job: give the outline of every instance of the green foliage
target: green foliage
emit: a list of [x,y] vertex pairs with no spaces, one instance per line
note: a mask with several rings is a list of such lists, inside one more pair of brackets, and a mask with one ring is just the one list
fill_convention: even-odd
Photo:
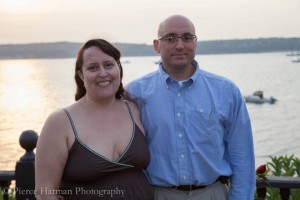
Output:
[[276,176],[280,176],[282,173],[282,164],[283,166],[282,161],[283,157],[278,157],[274,156],[276,157],[269,157],[271,158],[271,162],[269,162],[267,163],[268,167],[271,171],[272,175]]
[[[270,157],[271,161],[267,163],[267,167],[269,171],[269,176],[283,176],[300,177],[300,162],[299,158],[294,157],[294,155],[288,156],[284,155],[286,156],[278,156]],[[267,188],[267,195],[266,200],[281,200],[279,190],[278,188]],[[289,200],[299,200],[300,198],[300,189],[291,189],[291,194]],[[255,199],[258,199],[256,194]]]
[[[15,200],[15,199],[14,195],[13,190],[9,190],[9,194],[7,195],[9,195],[8,199],[11,200]],[[3,192],[4,194],[3,188],[0,187],[0,200],[3,200]]]
[[300,177],[300,160],[298,158],[294,158],[293,160],[294,164],[294,170],[298,177]]

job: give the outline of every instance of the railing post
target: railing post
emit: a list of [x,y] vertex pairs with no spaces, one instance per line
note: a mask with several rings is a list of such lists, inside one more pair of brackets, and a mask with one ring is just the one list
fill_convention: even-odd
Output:
[[260,200],[264,200],[266,196],[267,188],[265,187],[257,187],[256,191],[257,193],[258,199]]
[[19,139],[19,142],[22,148],[23,148],[27,151],[25,153],[16,164],[15,173],[16,183],[16,187],[15,191],[16,195],[16,200],[35,200],[35,169],[34,165],[35,159],[35,155],[33,151],[35,149],[37,142],[38,138],[38,134],[32,130],[23,131]]
[[280,188],[280,195],[282,200],[289,200],[290,194],[290,189],[288,188]]
[[2,196],[3,200],[8,200],[9,198],[9,187],[11,183],[11,181],[2,181],[1,180],[0,185],[2,191],[0,193]]

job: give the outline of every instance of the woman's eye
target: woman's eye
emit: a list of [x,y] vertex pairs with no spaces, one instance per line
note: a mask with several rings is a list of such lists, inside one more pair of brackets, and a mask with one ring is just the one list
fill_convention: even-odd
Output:
[[114,65],[114,63],[106,63],[105,67],[110,68],[112,68]]
[[89,70],[91,71],[96,69],[96,66],[89,66],[88,69]]

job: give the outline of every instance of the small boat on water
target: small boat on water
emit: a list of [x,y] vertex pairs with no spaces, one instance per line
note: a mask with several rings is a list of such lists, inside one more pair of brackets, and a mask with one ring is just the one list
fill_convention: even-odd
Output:
[[296,59],[293,59],[292,62],[295,63],[300,63],[300,49],[299,49],[295,51],[291,51],[293,52],[287,54],[287,56],[296,56]]
[[160,64],[161,60],[157,60],[159,61],[154,61],[155,64]]
[[277,99],[271,96],[269,97],[265,97],[263,96],[263,92],[261,91],[257,91],[252,94],[253,95],[248,95],[244,96],[245,102],[260,104],[266,103],[273,104],[277,101]]
[[292,62],[296,63],[300,63],[300,58],[299,58],[295,60],[292,60]]
[[125,60],[120,62],[123,64],[129,64],[131,62],[129,60]]
[[296,59],[292,60],[292,62],[296,63],[300,63],[300,50],[299,53],[297,55]]

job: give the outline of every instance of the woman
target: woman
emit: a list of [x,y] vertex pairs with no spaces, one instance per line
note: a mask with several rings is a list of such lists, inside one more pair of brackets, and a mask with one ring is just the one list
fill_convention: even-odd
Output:
[[145,141],[143,128],[141,124],[138,110],[133,102],[123,100],[126,96],[122,82],[123,71],[120,61],[120,51],[103,39],[93,39],[84,44],[79,51],[76,63],[75,76],[77,87],[75,98],[76,102],[69,106],[50,115],[46,121],[39,138],[36,153],[36,199],[81,199],[129,199],[140,200],[153,199],[152,190],[143,171],[149,163],[150,155]]

